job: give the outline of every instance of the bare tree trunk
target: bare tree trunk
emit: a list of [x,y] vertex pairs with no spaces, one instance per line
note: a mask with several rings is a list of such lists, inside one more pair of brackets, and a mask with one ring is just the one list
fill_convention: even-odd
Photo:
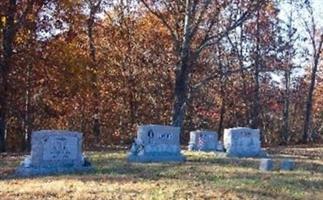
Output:
[[289,133],[289,114],[290,96],[290,78],[291,74],[289,69],[288,69],[286,70],[285,71],[285,75],[284,73],[285,79],[285,91],[283,115],[283,123],[282,138],[284,144],[285,142],[285,145],[288,141]]
[[[29,152],[31,149],[31,142],[32,122],[31,114],[32,115],[30,107],[31,107],[32,77],[33,64],[31,60],[33,59],[29,55],[30,61],[27,61],[25,76],[26,87],[25,88],[25,96],[24,117],[23,121],[24,137],[24,143],[23,150]],[[32,44],[37,41],[36,40],[37,36],[36,34],[37,30],[36,31],[36,26],[33,26],[31,30],[31,34],[28,42],[29,44],[29,49],[33,48]]]
[[219,138],[222,138],[223,120],[224,122],[225,109],[226,105],[225,103],[226,99],[225,94],[226,80],[223,80],[222,78],[221,83],[221,93],[220,91],[221,97],[221,104],[220,115],[220,119],[218,129]]
[[308,93],[308,94],[306,102],[306,106],[305,117],[304,126],[303,139],[302,137],[303,143],[307,143],[308,142],[308,138],[309,132],[308,134],[311,124],[312,106],[313,100],[313,96],[315,83],[315,79],[317,68],[317,66],[314,66],[312,70],[311,77],[310,87]]
[[[134,21],[130,21],[131,24],[125,24],[125,29],[127,30],[126,34],[127,38],[127,52],[125,60],[126,62],[124,66],[125,70],[128,68],[129,75],[127,80],[126,85],[128,89],[128,104],[130,113],[130,122],[131,126],[130,127],[126,127],[129,131],[135,124],[137,120],[137,115],[136,94],[136,85],[134,74],[134,65],[132,57],[128,55],[131,55],[133,51],[132,40],[133,42],[133,34],[131,30],[129,30],[135,26]],[[131,12],[129,2],[122,2],[122,5],[126,7],[122,10],[122,17],[125,17],[125,10],[128,14]],[[128,65],[130,67],[125,67]],[[127,21],[126,19],[125,22]]]
[[259,18],[259,9],[257,12],[256,37],[257,37],[256,46],[255,65],[254,79],[255,81],[254,98],[253,105],[252,120],[251,127],[254,128],[259,128],[259,116],[260,98],[259,94],[260,86],[259,80],[260,68],[260,57],[259,53],[260,49],[260,37]]
[[[305,7],[310,15],[310,22],[308,22],[304,20],[306,30],[309,36],[311,42],[313,53],[313,62],[311,75],[311,79],[307,97],[305,110],[304,128],[302,140],[303,143],[307,143],[309,138],[309,130],[311,126],[312,120],[313,95],[315,88],[316,77],[319,64],[321,57],[323,41],[323,33],[317,29],[317,23],[315,19],[314,14],[313,8],[310,2],[306,2]],[[317,38],[318,35],[321,38]]]
[[85,134],[83,136],[85,140],[87,139],[88,135],[86,134],[85,133],[86,129],[86,122],[85,117],[86,117],[84,113],[85,113],[85,109],[86,111],[84,104],[85,106],[86,99],[85,101],[84,97],[81,97],[81,102],[80,113],[81,111],[80,116],[80,129],[82,133]]
[[[304,128],[303,137],[302,139],[303,143],[307,143],[309,138],[309,133],[308,133],[311,126],[312,118],[311,120],[312,115],[313,99],[313,95],[315,87],[316,77],[317,72],[320,58],[323,41],[323,35],[322,33],[317,50],[316,47],[315,42],[313,42],[314,57],[314,61],[312,70],[311,75],[311,80],[307,98],[306,105],[305,119],[304,124]],[[315,37],[315,33],[314,31],[314,35]]]
[[6,13],[7,17],[7,21],[3,31],[3,57],[0,61],[0,68],[1,76],[0,97],[0,152],[4,152],[6,150],[5,146],[6,132],[6,124],[8,97],[8,79],[11,62],[11,60],[13,53],[13,43],[15,36],[15,22],[16,4],[16,0],[9,0],[9,6]]
[[[246,76],[244,71],[243,54],[243,25],[241,25],[240,39],[240,44],[239,59],[239,63],[240,71],[243,87],[243,93],[245,97],[243,99],[246,105],[250,104],[250,102],[248,102],[247,98],[249,94],[248,95],[246,80]],[[246,119],[245,124],[249,124],[248,123],[250,119],[250,112],[248,108],[246,111]]]
[[184,29],[183,40],[181,44],[181,48],[178,49],[179,58],[180,58],[178,65],[176,66],[175,75],[176,75],[175,79],[174,102],[173,108],[172,125],[178,127],[183,127],[185,118],[187,105],[188,95],[188,88],[189,68],[191,67],[189,62],[190,44],[192,39],[191,30],[191,20],[192,15],[191,4],[192,2],[189,0],[185,0],[185,8]]
[[187,105],[188,91],[188,85],[187,87],[188,81],[188,66],[186,62],[186,57],[179,65],[178,69],[176,71],[175,90],[174,97],[173,114],[172,121],[172,125],[178,127],[182,127],[184,122]]
[[24,120],[23,122],[24,126],[24,150],[26,151],[30,151],[31,145],[31,132],[32,128],[30,112],[30,101],[31,83],[31,74],[32,66],[30,63],[27,67],[26,78],[27,79],[26,82],[25,101]]
[[90,16],[89,16],[87,29],[89,46],[90,56],[92,61],[91,65],[93,75],[91,80],[94,92],[93,107],[94,105],[93,122],[93,132],[95,136],[96,141],[96,144],[98,144],[100,140],[101,131],[100,116],[100,97],[98,85],[98,79],[97,74],[98,70],[97,69],[96,54],[96,50],[94,42],[93,31],[94,26],[95,16],[100,8],[101,0],[97,2],[89,1],[90,12]]
[[0,64],[2,64],[1,69],[1,79],[2,77],[1,85],[0,106],[1,104],[0,109],[0,152],[5,152],[6,150],[6,141],[5,143],[6,137],[6,122],[7,106],[7,102],[8,84],[8,67],[7,60]]
[[290,117],[289,119],[290,111],[290,89],[291,75],[293,66],[292,62],[293,52],[292,54],[293,48],[293,37],[294,33],[293,20],[293,9],[292,11],[293,5],[293,1],[291,0],[289,3],[291,8],[289,16],[288,25],[288,65],[284,72],[285,80],[285,92],[284,99],[283,120],[283,131],[281,135],[283,143],[287,144],[288,143],[289,135],[289,123]]
[[[6,137],[6,123],[7,105],[7,94],[8,90],[7,75],[8,77],[7,69],[3,69],[6,68],[2,66],[1,68],[2,68],[1,72],[2,78],[0,101],[0,106],[1,104],[0,111],[0,152],[5,152],[6,150],[6,141],[5,143]],[[6,65],[4,61],[2,64]]]

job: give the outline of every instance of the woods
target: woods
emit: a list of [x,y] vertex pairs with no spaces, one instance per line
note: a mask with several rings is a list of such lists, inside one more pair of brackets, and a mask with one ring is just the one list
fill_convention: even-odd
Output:
[[120,0],[116,1],[104,0],[6,0],[0,2],[0,151],[21,151],[30,149],[30,135],[32,131],[44,129],[65,129],[83,132],[86,147],[116,144],[129,144],[135,134],[137,125],[155,123],[182,127],[181,139],[183,143],[187,142],[189,131],[199,129],[215,129],[221,134],[224,128],[236,126],[243,126],[261,129],[262,141],[268,145],[304,143],[311,142],[318,143],[322,141],[323,129],[323,73],[322,69],[323,29],[322,21],[315,13],[315,7],[312,1],[277,1],[196,0],[174,1]]

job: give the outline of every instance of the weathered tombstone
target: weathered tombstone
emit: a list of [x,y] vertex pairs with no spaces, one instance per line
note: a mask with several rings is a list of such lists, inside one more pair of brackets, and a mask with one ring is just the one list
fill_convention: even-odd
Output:
[[43,130],[41,131],[37,131],[32,133],[31,149],[31,155],[26,157],[25,159],[17,169],[16,171],[17,175],[23,176],[46,175],[61,173],[71,173],[75,172],[88,171],[92,169],[91,165],[84,157],[82,153],[82,133],[76,132],[56,130]]
[[199,151],[216,151],[217,146],[218,142],[218,135],[216,132],[210,131],[205,131],[197,130],[199,131],[194,131],[190,132],[190,139],[188,147],[189,150],[194,151],[198,150]]
[[285,159],[281,161],[280,170],[285,171],[290,171],[294,169],[295,165],[294,161],[290,159]]
[[260,133],[259,129],[254,129],[239,127],[237,128],[225,129],[224,132],[224,146],[226,150],[226,152],[228,156],[242,157],[266,157],[266,155],[263,150],[262,152],[260,138]]
[[176,127],[159,125],[143,125],[138,127],[137,137],[134,142],[128,155],[128,161],[131,162],[181,162],[185,160],[185,157],[181,154],[180,143],[180,128]]
[[274,166],[273,161],[270,159],[261,159],[259,169],[262,171],[272,171]]

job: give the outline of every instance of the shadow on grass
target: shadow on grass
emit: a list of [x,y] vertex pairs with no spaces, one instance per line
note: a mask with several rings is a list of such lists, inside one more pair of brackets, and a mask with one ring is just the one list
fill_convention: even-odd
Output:
[[229,167],[227,166],[233,167],[252,168],[256,169],[258,167],[259,161],[260,160],[254,159],[238,158],[229,158],[215,157],[212,159],[203,160],[197,159],[189,159],[188,162],[195,163],[200,163],[213,164],[222,167]]
[[209,177],[209,181],[215,184],[216,186],[237,192],[246,194],[252,199],[261,197],[261,199],[267,198],[274,199],[276,198],[281,199],[298,199],[304,197],[305,193],[313,192],[317,192],[322,194],[323,188],[323,180],[314,180],[316,179],[311,180],[310,178],[303,176],[292,176],[288,173],[284,174],[251,174],[238,172],[236,173],[231,173],[229,178]]
[[294,200],[295,198],[290,196],[289,194],[278,193],[267,191],[262,190],[262,191],[252,189],[242,188],[241,188],[234,189],[235,192],[244,194],[248,196],[253,199],[257,199],[261,197],[261,199],[282,199],[287,200],[292,199]]
[[[226,157],[210,156],[210,155],[206,158],[197,158],[196,155],[192,156],[192,155],[188,157],[188,161],[194,163],[203,163],[212,164],[223,167],[237,167],[241,168],[258,170],[261,158],[246,158]],[[288,157],[284,157],[273,155],[269,157],[274,161],[274,171],[279,171],[280,165],[282,160],[284,159],[288,159],[289,158],[295,161],[296,170],[306,171],[310,173],[318,173],[323,175],[323,162],[318,161],[320,160],[315,160],[303,158]]]
[[[58,175],[50,175],[44,177],[54,177],[59,179],[63,177],[68,178],[79,179],[83,181],[88,181],[97,180],[105,177],[116,180],[141,179],[152,180],[167,179],[190,180],[210,180],[215,179],[222,180],[227,177],[231,179],[231,177],[235,178],[235,171],[239,170],[239,168],[247,169],[249,173],[237,175],[240,177],[244,177],[244,179],[250,179],[251,182],[261,182],[260,178],[264,174],[258,170],[259,164],[259,159],[233,158],[219,157],[209,154],[201,154],[187,155],[187,162],[178,164],[170,163],[128,163],[126,160],[126,151],[119,152],[88,152],[87,154],[95,168],[93,171],[85,173],[78,173],[67,175],[62,174]],[[297,170],[309,171],[323,174],[323,165],[310,163],[296,162]],[[11,174],[0,177],[0,180],[17,179],[31,179],[24,177],[17,177]],[[289,172],[289,175],[296,177],[305,175],[299,171],[294,172]],[[276,172],[267,172],[276,177]],[[230,171],[220,170],[225,167]],[[221,172],[219,175],[214,170]],[[205,167],[213,169],[202,169]],[[43,178],[41,177],[32,177],[35,178]]]

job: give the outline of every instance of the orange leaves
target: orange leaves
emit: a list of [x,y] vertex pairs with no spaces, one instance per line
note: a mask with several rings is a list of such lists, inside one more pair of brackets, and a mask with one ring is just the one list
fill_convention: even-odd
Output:
[[[31,110],[32,122],[35,129],[46,128],[61,128],[78,130],[85,132],[87,144],[91,142],[94,109],[94,104],[99,101],[99,113],[102,126],[102,139],[106,144],[111,143],[111,137],[115,140],[132,139],[137,124],[148,123],[156,123],[169,124],[172,113],[172,105],[174,97],[175,68],[178,63],[180,46],[176,46],[174,39],[169,30],[156,16],[148,12],[142,5],[120,4],[116,1],[111,5],[107,5],[105,12],[97,15],[93,25],[93,37],[96,54],[95,62],[90,56],[88,34],[88,12],[85,12],[85,1],[64,0],[55,2],[44,9],[38,19],[35,15],[28,15],[26,26],[20,30],[15,39],[13,65],[10,75],[10,118],[15,119],[14,132],[19,132],[19,125],[23,120],[26,97],[27,80],[30,80]],[[275,83],[269,73],[287,69],[291,66],[287,57],[289,44],[283,44],[285,39],[278,28],[277,5],[268,1],[259,12],[259,28],[257,33],[256,15],[252,15],[250,20],[224,36],[221,40],[203,51],[197,59],[189,56],[192,68],[189,75],[189,86],[197,84],[206,77],[214,75],[213,79],[198,89],[190,88],[189,113],[186,119],[185,129],[197,128],[206,121],[210,129],[217,129],[222,115],[224,128],[240,125],[247,126],[252,115],[252,106],[255,90],[254,64],[258,55],[260,70],[260,117],[266,134],[273,138],[280,131],[284,96],[283,88]],[[250,6],[250,1],[245,0],[241,1],[213,1],[202,20],[190,42],[189,55],[193,53],[203,41],[208,33],[208,25],[215,23],[213,28],[209,30],[209,36],[215,36],[213,42],[242,13]],[[291,88],[292,128],[295,133],[299,132],[302,120],[304,95],[307,86],[303,79],[295,79]],[[183,37],[183,5],[177,5],[178,1],[158,1],[172,6],[162,9],[162,14],[175,31],[180,41]],[[316,113],[321,113],[323,91],[320,77],[315,98],[315,118],[320,119]],[[0,27],[7,23],[5,17],[0,17]],[[197,17],[202,8],[197,6]],[[200,7],[204,1],[197,1]],[[31,68],[29,76],[26,71]],[[97,88],[99,95],[95,94]]]
[[5,16],[0,16],[0,28],[1,30],[4,26],[5,28],[6,22],[7,20]]

